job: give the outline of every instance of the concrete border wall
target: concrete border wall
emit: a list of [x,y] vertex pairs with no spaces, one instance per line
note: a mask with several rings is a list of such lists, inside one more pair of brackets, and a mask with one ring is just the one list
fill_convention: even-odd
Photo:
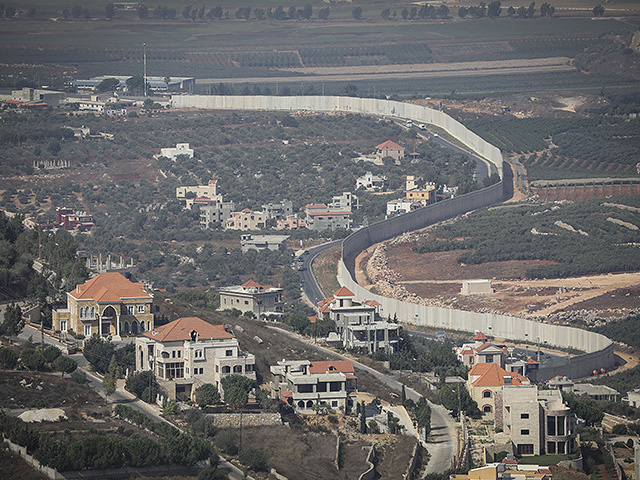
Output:
[[[413,231],[456,216],[503,200],[507,184],[502,181],[487,188],[422,208],[408,214],[397,216],[358,230],[345,239],[342,244],[342,257],[339,267],[340,282],[354,292],[359,300],[374,299],[380,302],[384,316],[396,316],[403,322],[443,329],[469,331],[481,330],[492,336],[520,342],[541,343],[546,341],[551,346],[579,350],[587,353],[568,358],[566,364],[539,370],[538,380],[547,379],[559,374],[575,378],[589,376],[594,369],[611,368],[614,364],[613,343],[602,335],[575,328],[541,323],[505,315],[479,313],[419,305],[373,294],[356,283],[353,272],[356,256],[367,247],[409,231]],[[503,160],[499,149],[485,141],[445,113],[421,106],[386,100],[331,96],[300,96],[290,97],[268,96],[227,96],[177,95],[171,97],[171,105],[176,108],[245,110],[310,111],[339,112],[385,116],[410,119],[416,122],[436,125],[495,166],[502,179],[503,175]]]
[[484,140],[457,121],[443,112],[422,106],[389,100],[350,97],[330,96],[243,96],[173,95],[171,99],[171,106],[175,108],[224,109],[232,110],[307,111],[339,112],[354,113],[410,119],[418,123],[426,123],[438,126],[479,155],[493,164],[501,176],[503,160],[500,150]]

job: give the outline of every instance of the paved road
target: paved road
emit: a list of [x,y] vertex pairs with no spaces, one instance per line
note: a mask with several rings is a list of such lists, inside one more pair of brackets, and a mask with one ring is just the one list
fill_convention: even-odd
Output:
[[[299,271],[300,283],[304,294],[314,307],[320,301],[325,298],[325,296],[318,285],[312,273],[311,266],[313,259],[318,255],[325,250],[341,243],[341,240],[337,240],[332,242],[326,243],[309,249],[307,254],[304,254],[300,256],[304,261],[304,270]],[[330,292],[324,292],[328,294]]]
[[[432,430],[427,442],[423,443],[431,456],[426,469],[426,473],[442,472],[451,467],[456,455],[457,445],[457,431],[452,417],[444,407],[429,402],[432,412],[431,420]],[[389,375],[383,374],[367,366],[348,357],[316,344],[311,343],[307,345],[331,357],[349,360],[358,368],[364,370],[389,387],[399,392],[402,390],[402,384]],[[416,402],[420,400],[421,394],[410,388],[405,388],[406,396]],[[299,336],[276,327],[268,326],[280,334],[284,334],[301,341]]]

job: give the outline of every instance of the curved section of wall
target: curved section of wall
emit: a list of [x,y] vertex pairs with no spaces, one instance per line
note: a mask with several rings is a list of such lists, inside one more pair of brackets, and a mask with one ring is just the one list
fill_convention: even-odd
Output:
[[317,111],[336,111],[403,118],[412,120],[419,123],[429,123],[442,128],[477,154],[491,162],[502,176],[503,159],[499,149],[485,141],[456,120],[442,112],[422,106],[387,100],[350,97],[330,96],[294,96],[290,97],[272,96],[223,96],[191,95],[176,95],[171,97],[171,105],[176,108],[224,109],[237,110],[265,110],[298,111],[302,110]]
[[[547,379],[560,374],[576,378],[590,375],[593,370],[614,366],[613,343],[602,335],[571,327],[546,324],[504,315],[487,314],[419,305],[377,295],[372,293],[355,282],[353,273],[355,258],[364,249],[376,243],[503,200],[505,189],[509,188],[507,180],[475,192],[422,208],[408,214],[397,216],[358,230],[344,240],[339,271],[341,283],[354,292],[360,300],[374,299],[380,302],[385,316],[397,316],[402,322],[442,329],[469,331],[479,330],[496,337],[535,344],[546,343],[551,346],[579,350],[587,353],[568,358],[564,364],[539,370],[539,379]],[[503,160],[499,149],[485,141],[452,118],[442,112],[420,106],[385,100],[324,96],[273,97],[267,96],[224,96],[178,95],[171,98],[172,105],[177,108],[248,110],[313,111],[336,111],[403,118],[422,123],[430,123],[442,128],[477,154],[491,162],[503,177]]]

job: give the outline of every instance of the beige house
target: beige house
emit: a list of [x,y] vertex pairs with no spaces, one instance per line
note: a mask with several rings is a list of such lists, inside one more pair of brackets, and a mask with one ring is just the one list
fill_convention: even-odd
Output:
[[376,155],[380,158],[389,157],[393,158],[397,162],[405,157],[405,148],[390,140],[388,140],[383,143],[375,147],[376,149]]
[[261,230],[266,228],[266,222],[268,219],[266,212],[256,211],[252,211],[248,208],[238,212],[232,212],[230,217],[225,222],[225,229],[246,231],[253,230]]
[[[218,185],[217,180],[210,180],[207,185],[184,186],[176,188],[176,198],[179,200],[187,200],[187,194],[192,193],[195,198],[206,198],[222,202],[223,200],[222,196],[218,191]],[[190,206],[187,202],[187,207],[191,207]]]
[[576,421],[575,416],[564,402],[560,390],[538,390],[535,385],[522,385],[520,386],[505,386],[497,396],[496,404],[502,407],[496,409],[494,420],[495,426],[502,429],[514,445],[518,455],[562,455],[575,453],[577,449],[576,438]]
[[242,352],[234,335],[226,331],[223,325],[213,325],[197,317],[185,317],[156,328],[137,337],[135,343],[136,371],[153,370],[157,380],[168,393],[170,399],[192,399],[198,386],[209,382],[221,390],[221,378],[235,374],[256,379],[254,355]]
[[243,312],[253,312],[256,316],[282,313],[284,305],[283,298],[283,289],[272,286],[264,286],[250,279],[242,285],[236,286],[222,287],[219,292],[220,296],[220,310],[228,310],[237,309]]
[[525,377],[515,372],[509,372],[496,363],[477,363],[468,373],[467,388],[471,397],[476,403],[485,416],[492,417],[496,409],[496,393],[501,392],[504,387],[513,385],[517,386],[530,384],[529,380]]
[[318,408],[338,409],[342,411],[349,411],[354,405],[353,397],[357,395],[357,380],[352,362],[347,360],[335,361],[317,361],[312,362],[307,360],[291,361],[282,360],[275,366],[269,367],[274,378],[271,384],[273,397],[287,402],[299,413],[315,413]]
[[135,333],[142,332],[152,329],[154,325],[153,302],[153,296],[149,287],[141,283],[133,283],[117,272],[102,273],[82,284],[78,285],[71,291],[67,293],[67,309],[57,309],[52,312],[54,331],[67,332],[71,330],[86,337],[96,334],[102,336],[111,335],[117,338],[123,333]]

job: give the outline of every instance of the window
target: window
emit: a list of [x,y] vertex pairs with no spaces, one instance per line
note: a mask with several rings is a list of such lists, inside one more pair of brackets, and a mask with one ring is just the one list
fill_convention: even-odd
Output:
[[92,333],[92,329],[91,325],[84,325],[84,333],[85,337],[90,337]]
[[534,453],[534,445],[532,444],[518,444],[517,448],[519,456],[520,455],[533,455]]
[[526,436],[524,435],[529,435],[529,429],[521,429],[520,431],[520,435]]
[[483,398],[491,398],[492,395],[490,394],[493,393],[489,390],[485,390],[483,393]]
[[556,452],[556,443],[554,442],[547,442],[547,452],[545,453],[551,454],[555,454]]
[[230,373],[231,369],[231,367],[229,366],[224,366],[222,367],[222,371],[223,375],[225,373]]
[[229,357],[233,356],[233,350],[226,350],[225,355],[225,356]]
[[529,419],[529,413],[521,413],[520,418],[523,419]]
[[334,408],[338,407],[338,401],[336,400],[332,400],[331,402],[331,406]]
[[172,351],[171,353],[171,357],[174,358],[176,358],[176,351]]
[[309,384],[301,384],[303,385],[298,385],[298,393],[313,393],[313,385]]
[[241,374],[242,372],[242,365],[237,365],[233,367],[233,372]]
[[145,313],[145,305],[143,304],[137,306],[137,312],[140,313]]
[[319,382],[317,385],[317,392],[326,392],[327,390],[327,383],[325,382]]
[[486,355],[486,363],[493,363],[493,355]]
[[177,351],[177,358],[181,358],[181,351],[179,351],[181,350]]
[[204,351],[202,350],[196,350],[194,354],[194,358],[199,359],[205,358],[204,357]]
[[490,413],[492,412],[492,408],[491,405],[486,405],[484,406],[483,407],[483,413]]
[[165,369],[165,378],[184,378],[184,364],[181,362],[176,362],[174,363],[170,363],[166,364]]
[[67,320],[61,320],[60,323],[60,330],[62,331],[66,331],[67,329]]
[[249,301],[247,300],[245,300],[244,303],[245,305],[249,305]]
[[127,315],[134,315],[134,306],[132,305],[127,305],[126,308]]
[[342,390],[342,382],[330,382],[329,386],[329,390],[332,392],[337,392]]
[[556,417],[554,416],[548,416],[547,419],[547,435],[551,436],[555,436],[556,434]]

